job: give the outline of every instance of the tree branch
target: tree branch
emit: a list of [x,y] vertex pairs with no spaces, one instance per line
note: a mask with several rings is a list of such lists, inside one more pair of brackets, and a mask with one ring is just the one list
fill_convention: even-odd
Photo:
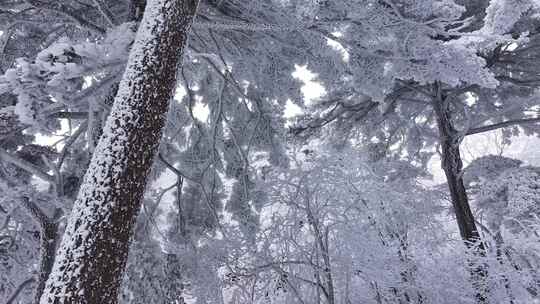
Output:
[[111,11],[107,8],[106,3],[102,0],[93,0],[94,3],[97,7],[100,12],[107,21],[111,27],[116,25],[116,22],[114,16]]
[[33,283],[36,280],[33,278],[29,278],[21,283],[11,296],[8,299],[5,303],[6,304],[13,304],[15,300],[24,288],[29,284]]
[[72,112],[60,111],[62,112],[57,112],[49,114],[48,117],[52,118],[65,119],[87,119],[89,115],[89,113],[87,112]]
[[24,207],[30,214],[40,227],[42,229],[50,222],[50,218],[33,202],[27,197],[23,197],[22,202]]
[[27,161],[17,157],[9,153],[4,150],[0,149],[0,160],[2,160],[12,164],[50,183],[54,183],[55,181],[54,177],[50,175],[37,166]]
[[100,34],[105,34],[106,30],[99,26],[83,18],[74,8],[67,5],[61,3],[60,1],[48,2],[40,0],[26,0],[26,2],[34,7],[39,9],[43,9],[56,12],[60,14],[65,16],[73,21],[77,24],[83,27]]
[[498,129],[510,126],[526,124],[535,123],[540,122],[540,117],[535,118],[521,119],[511,120],[494,124],[480,127],[474,128],[469,129],[466,134],[467,136],[470,135],[481,133]]

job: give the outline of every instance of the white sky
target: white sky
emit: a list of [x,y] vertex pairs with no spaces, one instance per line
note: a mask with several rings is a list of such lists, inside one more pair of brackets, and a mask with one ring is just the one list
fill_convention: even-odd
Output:
[[[461,146],[461,151],[463,162],[465,167],[473,160],[482,156],[489,155],[500,155],[512,158],[518,159],[529,165],[540,166],[540,153],[538,153],[540,145],[540,138],[531,136],[521,136],[513,138],[511,144],[502,148],[500,146],[501,131],[497,130],[479,134],[472,135],[465,138]],[[445,178],[444,173],[441,167],[440,158],[436,156],[431,159],[429,166],[430,173],[433,175],[433,182],[436,184],[445,183]]]

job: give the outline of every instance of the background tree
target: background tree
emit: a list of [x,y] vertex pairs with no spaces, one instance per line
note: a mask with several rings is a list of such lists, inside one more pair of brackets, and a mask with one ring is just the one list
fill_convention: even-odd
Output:
[[[336,78],[324,79],[330,73],[322,72],[320,79],[327,88],[335,88],[335,93],[327,89],[328,93],[317,105],[321,109],[320,116],[301,123],[292,130],[296,134],[316,129],[334,122],[342,136],[335,136],[341,143],[351,137],[366,142],[380,142],[386,146],[388,153],[425,165],[437,146],[440,150],[442,167],[446,175],[453,207],[461,236],[469,245],[478,242],[480,236],[462,178],[462,163],[459,146],[465,136],[520,124],[528,134],[538,131],[538,116],[531,116],[537,103],[535,91],[536,71],[519,66],[532,58],[537,50],[534,42],[535,28],[534,13],[539,7],[533,2],[525,2],[515,7],[512,1],[496,1],[486,5],[483,14],[471,15],[463,14],[466,8],[450,2],[415,2],[385,1],[371,7],[372,13],[356,17],[357,23],[347,27],[333,40],[345,53],[350,64],[345,69],[350,76],[336,85]],[[364,39],[371,28],[363,29],[373,14],[384,16],[376,20],[372,39]],[[486,277],[486,270],[480,265],[473,272],[473,277]],[[479,254],[486,254],[481,243],[472,247],[479,249]],[[484,6],[479,2],[468,6],[476,10]],[[379,51],[379,56],[367,53],[365,49]],[[485,300],[485,295],[478,294],[479,300]],[[438,18],[437,14],[445,14],[446,18]],[[511,137],[515,132],[505,134],[506,138]],[[510,60],[499,59],[505,56]]]

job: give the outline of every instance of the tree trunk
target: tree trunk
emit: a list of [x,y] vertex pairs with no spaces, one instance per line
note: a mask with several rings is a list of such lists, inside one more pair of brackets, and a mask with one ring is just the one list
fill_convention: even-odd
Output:
[[445,173],[457,222],[462,239],[471,243],[477,242],[480,238],[468,200],[467,194],[461,174],[463,165],[460,153],[458,133],[453,127],[450,116],[449,103],[441,97],[440,99],[434,101],[434,107],[437,117],[437,122],[439,130],[441,150],[442,154],[442,168]]
[[176,83],[176,75],[187,39],[189,29],[194,17],[198,0],[149,0],[115,101],[94,154],[68,221],[52,272],[47,282],[41,303],[108,303],[117,303],[118,291],[128,255],[129,243],[136,217],[140,208],[148,175],[160,140],[168,108]]
[[56,220],[61,211],[57,208],[53,217],[49,217],[33,202],[27,197],[22,197],[21,200],[22,204],[34,220],[39,227],[40,231],[40,256],[38,276],[34,293],[34,299],[32,303],[38,304],[39,302],[44,290],[46,282],[52,270],[55,258],[55,254],[57,242],[59,240],[58,231],[58,225]]
[[[329,244],[329,230],[326,226],[325,232],[321,231],[320,221],[312,213],[309,203],[306,208],[306,212],[310,225],[311,225],[315,235],[315,240],[318,252],[320,252],[322,256],[324,265],[324,270],[323,274],[324,278],[324,284],[319,283],[323,289],[324,294],[327,300],[327,304],[335,304],[335,291],[332,273],[332,266],[330,257]],[[320,271],[317,268],[316,271]]]
[[[498,263],[499,263],[503,268],[505,263],[504,260],[504,251],[506,250],[504,247],[504,240],[502,234],[500,230],[498,230],[494,236],[495,243],[496,249],[496,254]],[[505,273],[502,273],[501,275],[508,298],[509,302],[509,304],[515,304],[515,297],[513,293],[509,278],[508,277]]]
[[40,234],[40,264],[39,273],[38,277],[37,284],[34,296],[34,303],[39,303],[41,297],[44,291],[46,282],[52,270],[55,258],[55,254],[57,242],[59,240],[58,231],[58,224],[53,220],[47,223],[41,229]]
[[[433,105],[437,118],[437,123],[439,131],[442,159],[442,168],[445,173],[457,222],[461,237],[469,248],[474,249],[477,256],[485,256],[485,248],[482,242],[471,210],[462,176],[463,165],[460,153],[460,140],[459,133],[454,127],[452,121],[450,105],[450,100],[443,96],[441,87],[437,84],[435,87],[436,96],[433,101]],[[473,283],[477,293],[476,297],[479,303],[487,303],[485,280],[487,276],[487,270],[485,265],[470,261]]]

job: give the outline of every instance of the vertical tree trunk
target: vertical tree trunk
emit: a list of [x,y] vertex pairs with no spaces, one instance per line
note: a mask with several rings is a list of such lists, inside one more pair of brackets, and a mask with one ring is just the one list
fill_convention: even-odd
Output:
[[58,225],[53,219],[47,223],[41,228],[40,235],[40,264],[38,277],[37,284],[34,296],[34,303],[38,304],[42,295],[44,291],[46,282],[52,270],[55,258],[55,252],[58,239],[59,241],[58,230]]
[[[500,230],[498,230],[494,236],[495,243],[496,249],[496,254],[498,263],[499,263],[503,268],[505,263],[504,258],[504,251],[506,250],[504,247],[504,240],[502,234]],[[515,304],[515,297],[513,293],[509,278],[508,277],[505,273],[502,273],[501,275],[508,298],[509,302],[509,304]]]
[[[332,266],[330,257],[329,242],[329,230],[327,227],[324,232],[321,229],[320,223],[318,219],[312,214],[311,208],[308,203],[306,210],[306,213],[315,235],[315,241],[317,246],[317,250],[321,253],[323,259],[324,267],[324,283],[322,287],[324,286],[323,291],[326,298],[328,304],[335,304],[335,293],[334,282],[332,274]],[[319,269],[315,270],[319,272]]]
[[[437,118],[437,123],[439,131],[442,159],[442,168],[445,173],[457,222],[461,237],[469,248],[475,249],[478,256],[485,256],[485,248],[482,242],[471,210],[462,176],[463,165],[460,153],[460,142],[459,133],[454,127],[451,116],[450,101],[446,97],[442,95],[442,89],[438,83],[435,87],[436,96],[433,101],[433,105]],[[471,271],[474,286],[477,292],[476,297],[479,303],[487,303],[485,280],[487,276],[487,271],[486,266],[470,261]]]
[[122,80],[113,107],[105,125],[103,135],[99,141],[68,221],[52,272],[47,282],[41,303],[90,303],[94,304],[116,303],[122,274],[126,263],[130,239],[136,217],[140,207],[148,174],[158,147],[168,108],[176,83],[176,75],[187,39],[188,32],[197,8],[198,0],[149,0]]

